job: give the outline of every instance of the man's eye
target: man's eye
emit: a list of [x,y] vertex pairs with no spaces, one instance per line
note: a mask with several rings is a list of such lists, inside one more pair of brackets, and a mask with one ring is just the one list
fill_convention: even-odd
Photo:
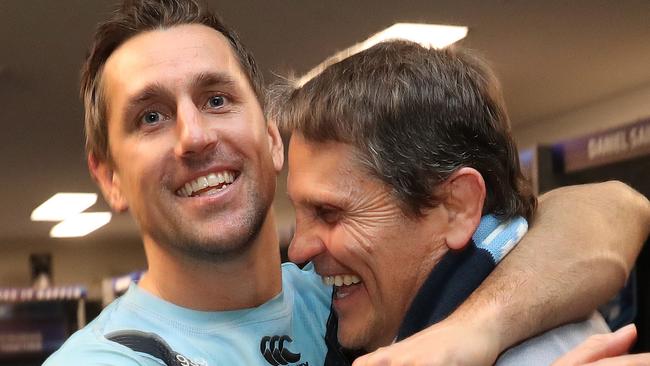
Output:
[[225,96],[217,95],[209,98],[207,103],[209,108],[219,108],[223,106],[226,102]]
[[145,124],[154,124],[163,120],[163,117],[161,113],[153,111],[144,114],[142,118],[142,122]]
[[339,219],[339,212],[337,209],[330,207],[317,207],[316,210],[316,215],[317,215],[319,219],[328,224],[335,224]]

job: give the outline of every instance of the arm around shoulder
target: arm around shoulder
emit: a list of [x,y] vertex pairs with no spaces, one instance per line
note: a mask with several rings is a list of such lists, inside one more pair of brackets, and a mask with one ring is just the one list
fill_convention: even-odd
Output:
[[447,364],[492,365],[500,353],[515,344],[558,325],[588,318],[598,305],[607,301],[622,287],[650,230],[650,201],[620,181],[559,188],[540,197],[538,210],[528,233],[517,247],[497,267],[476,291],[448,318],[400,342],[357,359],[355,365],[387,364],[392,359],[392,365],[411,364],[442,365]]
[[[609,182],[562,187],[549,192],[540,197],[540,210],[535,225],[539,224],[541,235],[563,234],[572,235],[572,242],[575,246],[576,260],[591,260],[590,255],[584,256],[579,251],[592,251],[594,256],[602,256],[608,264],[607,268],[613,270],[617,283],[612,283],[612,295],[623,285],[633,266],[644,242],[650,233],[650,202],[646,197],[620,181],[607,181]],[[561,231],[552,232],[554,227],[564,227]]]
[[540,197],[538,210],[528,233],[522,241],[460,308],[448,319],[465,324],[470,329],[483,331],[486,337],[495,337],[500,352],[521,341],[562,324],[587,318],[599,305],[609,300],[623,286],[650,231],[650,202],[645,197],[621,182],[610,182],[564,187],[549,192]]

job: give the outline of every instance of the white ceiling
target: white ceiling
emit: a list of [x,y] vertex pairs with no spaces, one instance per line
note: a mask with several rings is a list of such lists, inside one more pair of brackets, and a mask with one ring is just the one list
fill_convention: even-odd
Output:
[[[303,73],[331,54],[396,22],[421,22],[466,25],[471,29],[463,45],[478,50],[491,62],[501,79],[513,124],[517,127],[650,84],[650,0],[535,1],[531,0],[442,1],[420,0],[398,2],[383,0],[343,1],[240,0],[236,1],[210,1],[213,9],[218,9],[228,24],[238,30],[245,43],[253,50],[268,79],[291,72]],[[2,178],[0,221],[0,244],[55,241],[46,236],[52,224],[30,222],[31,210],[58,191],[97,191],[86,172],[82,146],[82,107],[77,97],[78,71],[94,25],[109,13],[112,2],[81,0],[0,0],[0,163]],[[103,240],[136,235],[131,221],[123,216],[84,240]],[[107,210],[103,203],[93,210]]]

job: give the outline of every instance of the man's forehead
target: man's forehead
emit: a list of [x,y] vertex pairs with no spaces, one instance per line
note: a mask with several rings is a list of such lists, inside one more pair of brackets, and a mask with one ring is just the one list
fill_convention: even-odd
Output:
[[186,24],[163,29],[157,29],[141,33],[129,39],[116,49],[106,61],[103,78],[108,92],[112,88],[119,88],[121,96],[131,95],[153,84],[179,83],[188,80],[188,75],[209,74],[217,74],[227,75],[234,80],[240,78],[245,78],[235,55],[229,43],[222,34],[213,29],[203,25],[195,24]]
[[289,145],[289,158],[290,162],[295,162],[295,166],[300,168],[301,171],[320,172],[324,170],[319,168],[323,166],[329,166],[339,172],[350,170],[353,164],[353,158],[355,155],[355,148],[351,145],[339,142],[331,141],[327,141],[321,142],[308,139],[298,132],[294,132],[291,137]]
[[314,188],[313,192],[319,191],[324,194],[328,192],[340,196],[353,196],[358,189],[359,178],[368,174],[360,167],[356,157],[356,149],[351,145],[343,143],[330,141],[326,142],[316,142],[305,138],[299,134],[293,134],[289,146],[289,185],[295,188],[306,185]]

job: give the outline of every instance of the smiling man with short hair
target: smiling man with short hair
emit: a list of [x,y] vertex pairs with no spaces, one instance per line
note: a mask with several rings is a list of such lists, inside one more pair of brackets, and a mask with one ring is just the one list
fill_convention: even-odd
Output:
[[[279,89],[274,116],[290,135],[288,193],[296,210],[296,231],[289,249],[289,259],[299,263],[312,262],[320,275],[334,284],[333,306],[338,317],[338,340],[346,348],[373,351],[410,336],[444,319],[471,294],[526,231],[526,219],[531,221],[537,202],[520,169],[516,146],[510,134],[509,121],[497,79],[481,59],[461,48],[429,49],[412,42],[394,40],[381,43],[330,65],[302,86]],[[508,351],[497,361],[499,365],[548,365],[590,335],[609,331],[601,316],[595,315],[590,321],[558,328]],[[405,364],[422,361],[420,353],[400,355]]]

